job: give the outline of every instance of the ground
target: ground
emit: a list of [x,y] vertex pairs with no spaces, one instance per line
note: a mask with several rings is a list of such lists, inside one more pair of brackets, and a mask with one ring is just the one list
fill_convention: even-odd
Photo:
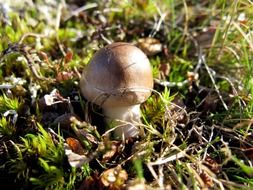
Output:
[[[58,0],[28,0],[20,1],[0,0],[0,162],[0,179],[1,189],[45,189],[49,190],[122,189],[253,189],[253,127],[253,7],[251,0],[140,0],[124,1],[104,0],[100,1]],[[115,125],[106,125],[101,107],[86,100],[80,92],[79,83],[82,72],[96,51],[111,43],[120,41],[134,44],[145,52],[151,63],[154,80],[154,88],[148,100],[141,105],[142,116],[140,126],[146,135],[122,140],[112,135]]]

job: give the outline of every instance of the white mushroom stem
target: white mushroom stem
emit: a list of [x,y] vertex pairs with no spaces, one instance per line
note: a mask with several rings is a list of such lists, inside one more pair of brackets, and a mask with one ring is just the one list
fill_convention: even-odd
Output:
[[140,130],[138,126],[137,127],[138,123],[141,123],[140,119],[141,115],[140,108],[140,104],[136,105],[135,105],[123,107],[108,107],[103,109],[104,114],[106,117],[106,122],[116,124],[116,126],[121,126],[117,128],[116,128],[114,132],[115,136],[118,137],[123,137],[123,134],[125,138],[134,137],[138,136],[140,134]]

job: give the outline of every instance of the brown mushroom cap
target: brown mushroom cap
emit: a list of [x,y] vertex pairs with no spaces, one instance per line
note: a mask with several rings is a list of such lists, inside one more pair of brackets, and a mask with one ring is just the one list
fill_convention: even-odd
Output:
[[88,66],[84,69],[80,83],[80,87],[83,95],[90,101],[94,103],[103,107],[124,106],[139,104],[143,102],[150,96],[153,85],[152,69],[149,61],[146,55],[138,48],[128,43],[117,42],[109,45],[95,53]]

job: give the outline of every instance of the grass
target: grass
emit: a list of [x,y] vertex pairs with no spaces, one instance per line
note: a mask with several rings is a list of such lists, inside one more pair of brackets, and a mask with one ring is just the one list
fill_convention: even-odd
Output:
[[[89,1],[84,4],[77,1],[47,1],[39,0],[35,2],[0,2],[0,169],[0,185],[15,189],[80,189],[171,189],[253,189],[252,172],[253,145],[252,141],[253,127],[253,53],[253,3],[249,0],[228,0],[200,1],[176,0],[155,1],[151,0],[117,1]],[[109,43],[116,41],[131,42],[143,48],[147,53],[152,66],[155,85],[151,97],[141,105],[142,115],[142,127],[146,133],[144,137],[122,141],[106,136],[105,124],[99,106],[91,105],[80,95],[79,82],[81,73],[95,52]],[[54,99],[49,105],[46,101],[45,97]],[[156,52],[154,44],[162,48]],[[78,13],[78,8],[84,9]]]

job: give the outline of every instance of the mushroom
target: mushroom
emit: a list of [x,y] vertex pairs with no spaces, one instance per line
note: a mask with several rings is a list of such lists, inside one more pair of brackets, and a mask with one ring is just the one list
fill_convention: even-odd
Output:
[[141,122],[140,117],[141,117],[140,106],[150,95],[153,87],[152,69],[149,61],[146,55],[138,48],[132,44],[120,42],[116,42],[101,49],[96,53],[82,73],[80,84],[81,91],[84,97],[89,101],[102,107],[107,123],[113,122],[120,126],[115,129],[115,136],[117,137],[124,138],[135,137],[141,134],[140,130],[138,126]]

